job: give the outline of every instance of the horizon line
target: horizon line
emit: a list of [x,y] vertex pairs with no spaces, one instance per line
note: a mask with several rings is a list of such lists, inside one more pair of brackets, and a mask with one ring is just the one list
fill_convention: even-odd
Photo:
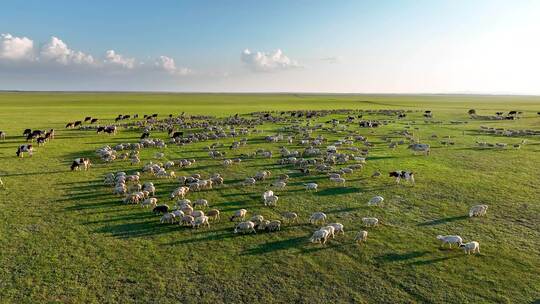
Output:
[[259,95],[284,95],[288,94],[317,95],[412,95],[442,95],[465,96],[511,96],[534,97],[540,97],[540,94],[512,93],[505,93],[469,92],[417,92],[413,93],[409,92],[384,93],[378,92],[337,92],[289,91],[285,91],[281,92],[277,91],[178,91],[128,90],[28,90],[6,89],[0,89],[0,93],[115,93],[119,94],[126,93],[162,94],[220,94]]

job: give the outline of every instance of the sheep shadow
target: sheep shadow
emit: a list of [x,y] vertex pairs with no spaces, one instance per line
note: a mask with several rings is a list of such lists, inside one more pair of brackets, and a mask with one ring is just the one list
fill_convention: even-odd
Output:
[[374,258],[377,263],[400,262],[406,261],[412,259],[418,258],[423,256],[430,252],[426,251],[413,251],[411,252],[404,253],[400,254],[396,253],[391,253],[378,256]]
[[441,224],[450,223],[455,221],[464,220],[468,218],[467,214],[462,216],[457,216],[444,218],[428,221],[418,224],[416,225],[419,226],[432,226]]
[[428,259],[416,261],[411,262],[406,265],[410,266],[414,266],[429,265],[436,263],[442,262],[448,260],[458,258],[463,256],[460,255],[455,255],[451,256],[441,257],[438,258]]
[[[205,235],[207,236],[202,237],[198,237],[187,239],[183,239],[173,242],[166,244],[168,246],[183,245],[202,242],[217,241],[219,241],[235,237],[237,235],[233,234],[232,229],[228,228],[224,228],[222,229],[210,231],[214,233],[212,233]],[[219,232],[217,233],[214,232]]]
[[277,241],[269,242],[260,245],[256,247],[247,249],[242,255],[258,255],[270,253],[277,251],[287,250],[293,248],[297,248],[306,242],[306,237],[299,237]]
[[133,223],[129,223],[114,225],[108,225],[97,229],[92,232],[96,233],[109,234],[114,237],[122,239],[125,239],[137,237],[153,236],[155,235],[173,232],[179,230],[179,226],[170,224],[163,224],[159,222],[159,220],[153,219],[148,221]]
[[315,192],[315,195],[322,196],[328,196],[339,195],[355,193],[360,193],[362,189],[355,187],[341,187],[337,188],[330,188],[322,190]]

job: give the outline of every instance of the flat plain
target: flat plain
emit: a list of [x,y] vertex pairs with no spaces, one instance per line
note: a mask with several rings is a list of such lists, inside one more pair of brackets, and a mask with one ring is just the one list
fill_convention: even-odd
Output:
[[[481,127],[540,131],[540,97],[460,95],[362,95],[90,93],[34,93],[0,92],[0,129],[8,135],[0,144],[0,176],[5,186],[0,191],[0,303],[243,303],[537,303],[540,299],[540,136],[508,136],[483,132]],[[324,173],[301,174],[290,165],[278,165],[280,146],[303,152],[304,148],[297,139],[291,144],[284,141],[273,144],[265,142],[265,135],[288,134],[283,128],[290,123],[265,123],[255,127],[262,132],[247,134],[247,145],[233,151],[227,148],[237,137],[203,141],[181,146],[169,143],[167,131],[151,131],[150,137],[166,140],[167,148],[142,148],[140,165],[121,160],[104,164],[94,151],[106,145],[138,142],[142,130],[119,128],[118,135],[96,134],[95,130],[65,129],[66,123],[90,116],[99,118],[101,125],[113,124],[117,114],[157,114],[160,120],[172,114],[252,117],[251,112],[270,111],[278,118],[282,111],[350,109],[356,122],[340,127],[313,130],[312,136],[322,135],[331,143],[352,133],[366,136],[372,144],[364,168],[347,175],[345,188],[330,182]],[[220,221],[212,221],[209,228],[193,229],[161,222],[149,209],[124,204],[102,181],[108,172],[140,172],[144,163],[183,159],[196,159],[194,166],[174,169],[176,176],[221,173],[226,183],[212,190],[188,193],[189,200],[203,198],[223,213]],[[295,211],[301,220],[297,224],[283,224],[281,231],[242,235],[233,234],[234,225],[227,218],[240,208],[248,209],[248,217],[259,213],[268,219],[280,219],[283,211]],[[326,212],[330,221],[343,223],[346,231],[324,245],[308,242],[315,228],[308,223],[309,216],[316,211]],[[25,129],[56,129],[56,138],[35,150],[33,157],[16,158],[15,150],[26,142],[21,132]],[[261,149],[273,151],[273,158],[253,157],[226,168],[220,159],[211,159],[204,147],[220,142],[229,159]],[[441,249],[436,235],[459,234],[466,241],[479,241],[482,253],[468,256],[460,249]],[[430,156],[416,155],[404,144],[389,150],[386,136],[397,141],[406,129],[418,140],[431,146]],[[277,208],[264,207],[260,197],[280,173],[291,175],[286,189],[274,191],[280,196]],[[143,172],[140,180],[155,182],[159,202],[174,205],[167,197],[178,185],[177,179],[160,179]],[[355,232],[364,229],[361,217],[377,217],[382,223],[378,228],[368,228],[368,242],[358,246],[354,241]],[[513,110],[522,112],[517,120],[470,119],[469,109],[486,116]],[[417,184],[397,184],[387,173],[394,170],[414,171]],[[272,177],[249,188],[239,182],[261,170],[272,171]],[[94,162],[89,171],[69,171],[70,162],[79,157],[88,157]],[[359,128],[357,114],[365,120],[387,120],[392,122],[377,128]],[[468,218],[469,207],[486,203],[489,207],[486,217]],[[313,120],[329,128],[331,119],[345,120],[349,114],[333,114]],[[367,206],[367,201],[378,194],[385,198],[384,207]],[[400,120],[377,110],[403,110],[408,116]],[[481,148],[476,142],[507,143],[506,148]],[[304,183],[317,182],[318,192],[305,192]],[[427,124],[422,113],[431,110],[434,116]],[[164,160],[155,160],[155,152],[164,152]],[[377,170],[383,174],[378,179],[370,176]],[[360,141],[352,145],[365,149]],[[186,132],[202,132],[197,128]]]

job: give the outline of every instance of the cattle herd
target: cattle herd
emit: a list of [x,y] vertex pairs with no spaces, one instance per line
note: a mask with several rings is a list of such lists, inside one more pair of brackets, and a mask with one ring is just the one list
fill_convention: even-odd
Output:
[[[261,205],[270,208],[280,208],[278,192],[284,190],[294,178],[285,173],[274,176],[270,170],[262,170],[238,182],[228,182],[227,177],[219,173],[209,175],[195,174],[177,176],[174,170],[181,171],[201,161],[187,158],[161,162],[167,155],[163,152],[156,152],[153,160],[141,165],[140,150],[150,148],[162,149],[169,146],[185,146],[196,143],[209,143],[203,148],[209,160],[217,160],[223,168],[241,166],[243,161],[251,159],[267,159],[299,176],[326,176],[334,187],[346,187],[348,175],[355,171],[368,169],[370,156],[375,146],[391,150],[403,145],[409,148],[412,154],[421,154],[425,157],[430,157],[431,147],[414,136],[414,132],[422,123],[430,125],[444,122],[435,120],[433,111],[422,112],[422,121],[404,120],[414,111],[394,110],[322,110],[308,111],[257,112],[244,115],[235,115],[222,118],[204,115],[170,115],[161,119],[158,114],[140,115],[118,115],[110,125],[98,125],[105,120],[90,117],[67,123],[64,128],[105,133],[112,137],[119,132],[137,132],[141,134],[137,142],[108,145],[97,149],[95,163],[100,162],[105,166],[110,162],[130,160],[130,172],[111,172],[104,177],[104,184],[110,187],[113,194],[122,197],[122,202],[152,209],[153,213],[160,216],[159,222],[194,228],[209,227],[212,221],[220,221],[220,212],[205,199],[189,200],[190,193],[210,191],[218,187],[250,187],[259,184],[267,188],[261,195]],[[239,234],[280,231],[283,225],[291,225],[301,220],[296,210],[280,210],[281,218],[267,219],[258,214],[251,214],[247,209],[240,209],[229,215],[229,220],[236,223],[231,226],[231,232]],[[311,237],[305,236],[310,242],[325,244],[327,240],[345,234],[345,226],[341,223],[328,221],[328,215],[314,209],[308,220],[310,224],[317,226]],[[56,138],[54,129],[48,131],[27,129],[22,133],[27,142],[17,148],[16,155],[22,158],[26,152],[31,157],[35,152],[34,140],[39,147]],[[385,173],[371,169],[370,175],[374,180],[384,175],[398,183],[406,181],[405,187],[415,188],[415,168],[404,168]],[[462,247],[467,254],[480,252],[478,241],[464,242],[459,235],[439,235],[433,237],[445,245]],[[171,193],[160,198],[156,196],[156,188],[153,182],[142,179],[174,179],[177,186]],[[527,130],[510,130],[482,127],[480,132],[511,136],[538,136],[538,132]],[[375,128],[398,123],[404,126],[399,130],[376,136],[383,141],[376,143],[369,139]],[[71,163],[70,170],[90,169],[91,161],[88,157],[78,157]],[[384,223],[376,217],[363,217],[358,219],[365,228],[374,229]],[[488,205],[475,205],[470,208],[469,217],[486,216]],[[248,153],[240,153],[236,151],[257,140],[265,146]],[[470,144],[484,148],[507,148],[505,143],[489,143],[478,141]],[[384,197],[377,195],[365,203],[374,208],[383,208]],[[368,230],[357,231],[354,239],[359,245],[367,241]],[[519,119],[519,112],[513,111],[506,116],[498,112],[494,119]],[[306,191],[320,191],[319,184],[315,182],[302,183]],[[455,145],[449,136],[440,142],[444,146]],[[471,119],[481,119],[474,110],[470,110]],[[339,139],[330,140],[322,134],[331,134]],[[5,140],[7,133],[0,131],[0,139]],[[527,142],[524,138],[520,144],[512,147],[519,148]],[[226,140],[232,141],[231,145],[219,143]],[[454,124],[468,122],[450,121]],[[379,119],[365,119],[375,116]],[[5,184],[0,180],[0,188]],[[434,133],[431,138],[439,137]],[[267,126],[272,125],[272,132]]]

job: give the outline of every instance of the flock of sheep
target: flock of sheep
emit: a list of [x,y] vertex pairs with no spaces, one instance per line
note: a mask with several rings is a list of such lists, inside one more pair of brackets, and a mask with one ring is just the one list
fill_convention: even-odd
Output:
[[[134,166],[141,166],[140,150],[148,148],[162,149],[170,145],[183,146],[198,142],[217,141],[205,148],[210,159],[219,160],[224,168],[240,165],[246,159],[262,158],[273,159],[276,152],[275,146],[279,144],[277,164],[304,175],[324,175],[337,187],[346,187],[347,176],[366,167],[370,152],[375,144],[359,131],[365,128],[368,134],[371,129],[390,124],[405,118],[412,111],[392,110],[362,111],[342,110],[321,111],[259,112],[244,116],[236,115],[220,119],[209,116],[186,116],[185,114],[159,119],[157,114],[145,115],[143,119],[133,119],[128,115],[119,115],[112,125],[98,126],[99,119],[88,117],[83,121],[91,123],[86,125],[81,121],[66,124],[66,128],[78,127],[82,130],[94,130],[98,133],[105,132],[112,136],[122,129],[143,132],[139,142],[118,144],[114,146],[106,146],[96,150],[96,156],[104,163],[127,160]],[[159,162],[167,156],[161,151],[153,155],[156,160],[148,162],[131,174],[124,172],[108,173],[104,179],[104,184],[111,187],[113,193],[122,197],[122,203],[139,205],[145,208],[151,207],[153,213],[160,215],[160,224],[174,224],[194,228],[209,227],[211,222],[220,220],[221,211],[211,207],[211,203],[205,199],[189,200],[190,192],[210,191],[216,187],[235,186],[248,187],[263,183],[267,189],[261,195],[261,205],[270,208],[278,208],[280,198],[275,192],[286,188],[291,178],[286,174],[281,174],[268,184],[273,175],[268,169],[247,177],[237,185],[226,184],[223,176],[217,173],[204,177],[200,174],[177,176],[174,170],[184,170],[197,162],[193,159],[182,159],[173,161]],[[279,219],[265,219],[261,214],[254,214],[248,218],[248,209],[238,209],[228,219],[235,223],[231,229],[236,234],[256,233],[260,231],[276,232],[281,230],[282,225],[296,223],[301,220],[295,210],[283,210]],[[311,214],[308,222],[317,227],[310,238],[309,242],[325,244],[329,239],[345,233],[346,227],[340,222],[328,222],[328,215],[319,211]],[[382,138],[391,150],[404,144],[414,152],[428,156],[432,150],[429,144],[419,142],[408,129],[407,124],[406,129]],[[258,135],[264,132],[257,127],[266,124],[274,124],[280,127],[276,134],[264,136],[267,147],[250,153],[235,154],[235,150],[250,144],[249,134]],[[439,235],[435,238],[445,245],[462,247],[467,254],[480,252],[477,240],[465,243],[459,235]],[[143,178],[153,178],[176,179],[177,187],[165,198],[157,198],[155,184],[150,181],[142,182]],[[387,174],[398,182],[402,180],[415,184],[413,171],[397,170]],[[477,205],[470,208],[469,217],[486,216],[488,205]],[[81,157],[74,160],[71,169],[90,169],[90,159]],[[359,220],[365,228],[375,229],[381,222],[378,218],[364,217]],[[354,240],[359,244],[367,241],[368,230],[356,231]],[[368,201],[367,206],[383,207],[384,198],[378,195]],[[313,136],[318,130],[340,135],[339,139],[332,141],[321,135]],[[304,183],[305,191],[319,191],[319,185],[314,182]],[[167,132],[169,139],[150,138],[150,133]],[[18,152],[32,152],[34,147],[30,143],[20,146]],[[363,115],[388,116],[383,120],[364,120]],[[425,123],[434,123],[432,111],[425,111]],[[218,141],[227,138],[233,138],[232,144],[227,147]],[[329,115],[346,117],[343,119],[331,118],[324,122],[318,122]],[[383,174],[375,170],[370,176],[375,179]],[[0,131],[0,139],[5,139],[6,133]],[[289,150],[294,146],[300,146],[301,150]],[[168,200],[170,204],[158,203],[163,200]],[[359,126],[359,130],[352,130],[354,125]],[[0,188],[4,184],[0,178]]]

